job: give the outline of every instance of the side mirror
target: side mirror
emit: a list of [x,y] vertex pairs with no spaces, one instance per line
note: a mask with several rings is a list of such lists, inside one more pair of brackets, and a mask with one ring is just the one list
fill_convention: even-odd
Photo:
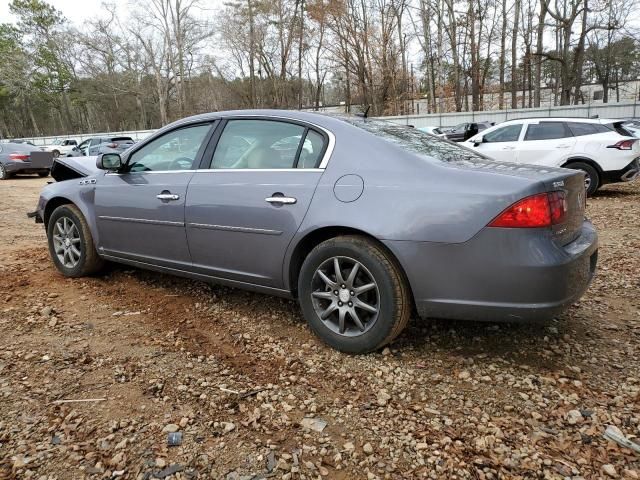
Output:
[[115,153],[105,153],[107,154],[102,154],[97,157],[96,164],[97,168],[103,170],[119,170],[122,166],[122,160],[119,154]]
[[484,137],[480,136],[481,137],[477,137],[474,141],[474,146],[478,146],[482,143],[484,143]]

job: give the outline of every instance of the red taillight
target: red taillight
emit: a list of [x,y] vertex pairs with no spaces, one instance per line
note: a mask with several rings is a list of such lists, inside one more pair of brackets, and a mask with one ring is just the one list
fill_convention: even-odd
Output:
[[10,160],[17,161],[28,161],[31,155],[27,154],[11,153],[9,156]]
[[620,150],[632,150],[634,143],[638,140],[636,139],[627,139],[629,140],[624,140],[620,141],[613,145],[610,145],[606,148],[614,148]]
[[489,224],[490,227],[515,228],[533,228],[548,227],[552,225],[563,223],[567,210],[567,206],[565,198],[565,193],[560,191],[539,194],[524,198],[511,206],[504,211]]

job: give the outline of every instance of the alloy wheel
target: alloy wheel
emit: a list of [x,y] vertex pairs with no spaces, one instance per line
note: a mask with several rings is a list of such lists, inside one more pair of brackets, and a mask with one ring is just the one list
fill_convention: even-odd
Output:
[[81,260],[82,254],[80,247],[81,245],[81,239],[79,230],[73,220],[69,217],[63,216],[58,219],[54,225],[53,240],[54,251],[58,259],[63,266],[71,269],[76,267]]
[[363,264],[352,258],[340,256],[327,259],[316,269],[312,281],[311,298],[314,309],[318,316],[331,331],[340,335],[351,337],[361,335],[366,332],[374,325],[378,318],[380,309],[380,297],[378,285],[373,275]]
[[7,178],[7,173],[5,168],[4,165],[0,163],[0,180],[3,180]]

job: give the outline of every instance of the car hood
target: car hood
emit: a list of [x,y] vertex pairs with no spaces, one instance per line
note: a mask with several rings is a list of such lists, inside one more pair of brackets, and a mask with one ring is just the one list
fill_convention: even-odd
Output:
[[54,162],[51,171],[51,176],[57,181],[61,181],[76,178],[84,177],[96,174],[100,171],[96,165],[96,156],[83,157],[58,157]]

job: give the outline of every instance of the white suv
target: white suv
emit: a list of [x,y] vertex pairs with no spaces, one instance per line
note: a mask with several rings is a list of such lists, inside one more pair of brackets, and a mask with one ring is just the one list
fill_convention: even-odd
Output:
[[467,140],[464,145],[497,160],[502,161],[579,169],[586,173],[585,185],[589,196],[601,186],[607,183],[630,181],[638,177],[640,170],[640,139],[633,137],[622,125],[622,121],[598,119],[563,118],[533,118],[511,120],[492,127]]
[[54,158],[61,156],[73,156],[73,150],[77,145],[77,141],[72,139],[58,139],[50,144],[40,147],[44,151],[48,151],[53,153]]

